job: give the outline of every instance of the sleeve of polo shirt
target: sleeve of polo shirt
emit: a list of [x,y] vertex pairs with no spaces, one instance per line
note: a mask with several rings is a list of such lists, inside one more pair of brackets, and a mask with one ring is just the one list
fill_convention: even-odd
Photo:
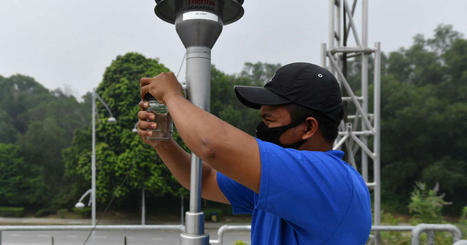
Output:
[[261,178],[259,196],[255,207],[278,216],[295,225],[304,229],[319,231],[326,227],[335,227],[341,220],[347,211],[352,191],[346,180],[346,172],[341,169],[340,164],[333,164],[338,162],[322,152],[304,151],[283,148],[277,145],[257,139],[260,151],[261,165]]
[[223,193],[229,201],[232,206],[233,214],[251,214],[253,210],[254,206],[254,192],[246,187],[237,182],[218,172],[217,175],[217,182],[219,187]]

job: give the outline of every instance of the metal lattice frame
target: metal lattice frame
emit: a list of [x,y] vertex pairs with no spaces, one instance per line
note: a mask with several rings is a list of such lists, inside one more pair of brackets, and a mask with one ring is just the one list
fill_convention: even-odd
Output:
[[[336,77],[341,87],[346,115],[339,128],[339,135],[335,142],[334,149],[343,149],[346,153],[346,160],[359,171],[373,195],[374,210],[373,225],[380,225],[381,221],[380,200],[381,193],[380,172],[380,72],[381,58],[380,43],[376,43],[374,49],[368,48],[368,0],[361,0],[361,36],[359,34],[354,15],[359,1],[354,0],[350,7],[347,0],[329,0],[329,21],[328,44],[322,44],[321,51],[321,65],[328,68]],[[347,61],[354,57],[361,57],[361,83],[360,88],[353,88],[347,78]],[[374,90],[372,108],[369,108],[369,57],[373,55],[374,65],[374,76],[371,82]],[[346,42],[352,35],[355,46],[349,47]],[[379,233],[375,230],[374,243],[379,244]],[[369,177],[369,164],[373,164],[373,174]]]

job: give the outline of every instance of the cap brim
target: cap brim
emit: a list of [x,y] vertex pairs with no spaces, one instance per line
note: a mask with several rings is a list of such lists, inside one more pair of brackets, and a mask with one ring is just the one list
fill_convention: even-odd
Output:
[[246,106],[251,108],[258,109],[263,105],[281,105],[291,103],[291,102],[275,94],[269,90],[262,87],[244,86],[235,86],[235,91],[236,95],[240,102]]

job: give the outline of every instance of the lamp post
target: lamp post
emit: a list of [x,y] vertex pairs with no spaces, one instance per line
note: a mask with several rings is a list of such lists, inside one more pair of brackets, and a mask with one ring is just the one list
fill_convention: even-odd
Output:
[[[146,213],[145,196],[145,189],[143,186],[142,191],[142,195],[141,212],[141,225],[145,225],[146,223]],[[138,122],[136,122],[132,130],[133,133],[137,133],[138,131],[138,130],[137,126]]]
[[109,108],[102,98],[96,93],[96,89],[94,87],[92,94],[92,167],[91,165],[92,171],[92,181],[91,192],[92,214],[92,226],[96,226],[96,154],[95,150],[96,138],[96,132],[95,128],[96,122],[96,98],[102,103],[110,115],[111,117],[106,120],[111,124],[116,123],[116,120]]
[[[75,204],[75,208],[84,208],[85,206],[86,205],[82,202],[84,198],[92,192],[92,189],[88,189],[80,198],[78,202]],[[88,204],[88,207],[91,203],[91,199],[90,197]]]
[[[182,42],[186,49],[186,77],[188,96],[193,104],[207,111],[210,109],[210,80],[211,50],[223,29],[223,25],[232,23],[241,18],[244,12],[242,5],[244,0],[156,0],[155,14],[161,19],[175,25],[176,30]],[[202,163],[200,158],[192,153],[191,162],[190,195],[190,208],[186,215],[186,228],[185,232],[181,234],[181,245],[207,245],[209,242],[209,235],[204,233],[204,215],[200,206],[201,193]]]

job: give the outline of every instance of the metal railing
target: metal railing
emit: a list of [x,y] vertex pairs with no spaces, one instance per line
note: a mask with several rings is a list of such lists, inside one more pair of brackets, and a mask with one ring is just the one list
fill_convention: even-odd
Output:
[[415,227],[411,232],[412,240],[412,245],[419,245],[420,243],[420,236],[422,232],[427,232],[428,238],[428,244],[434,244],[434,231],[447,231],[452,233],[453,237],[453,242],[457,242],[458,241],[462,238],[462,234],[458,227],[455,226],[450,224],[420,224],[416,226]]
[[211,240],[209,241],[211,245],[223,245],[223,243],[224,233],[228,231],[251,231],[251,225],[222,225],[218,230],[217,232],[218,238],[217,240]]

